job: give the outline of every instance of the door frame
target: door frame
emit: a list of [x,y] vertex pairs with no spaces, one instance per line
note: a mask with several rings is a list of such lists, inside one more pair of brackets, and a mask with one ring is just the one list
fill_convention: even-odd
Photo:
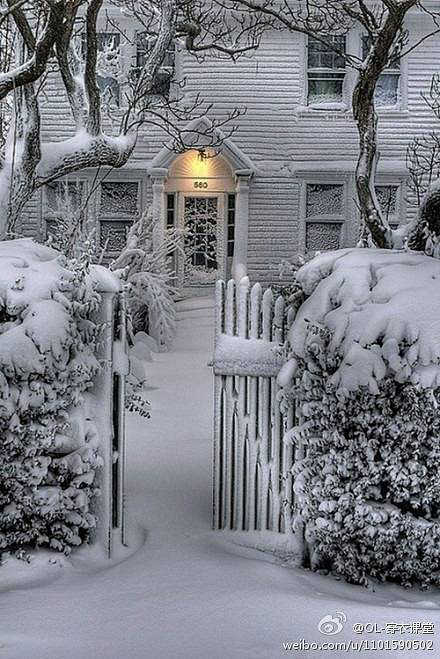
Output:
[[[217,198],[217,265],[218,263],[217,276],[218,279],[225,279],[227,268],[226,229],[226,193],[219,191],[177,191],[177,209],[176,226],[179,232],[185,230],[184,217],[184,206],[186,198]],[[179,254],[177,260],[177,281],[181,287],[184,281],[184,271],[185,263],[183,254]],[[189,288],[196,287],[208,286],[208,284],[187,283],[185,286]]]

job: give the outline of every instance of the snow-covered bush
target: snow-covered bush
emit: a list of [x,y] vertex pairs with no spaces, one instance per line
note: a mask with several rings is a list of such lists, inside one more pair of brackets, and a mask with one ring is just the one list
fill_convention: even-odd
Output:
[[0,553],[38,546],[47,546],[67,553],[87,539],[96,521],[92,511],[93,499],[97,493],[95,474],[102,461],[98,454],[97,433],[86,415],[83,393],[90,387],[100,367],[94,354],[101,329],[90,319],[100,300],[92,279],[83,263],[68,260],[53,249],[24,239],[0,242]]
[[128,305],[135,330],[145,330],[155,338],[160,348],[168,348],[173,341],[176,329],[176,317],[175,298],[178,292],[172,282],[174,274],[170,265],[170,255],[180,248],[180,238],[173,234],[167,235],[160,240],[157,247],[154,243],[155,223],[150,213],[146,212],[130,229],[126,245],[117,258],[111,263],[110,267],[126,284]]
[[412,253],[362,249],[338,251],[319,256],[298,272],[297,279],[307,297],[288,335],[292,356],[279,375],[287,403],[295,398],[299,404],[300,424],[287,435],[305,455],[294,467],[298,512],[295,526],[304,528],[311,566],[329,568],[355,583],[367,583],[369,578],[396,581],[405,585],[415,583],[440,585],[440,414],[440,301],[438,293],[440,278],[440,262],[426,256]]

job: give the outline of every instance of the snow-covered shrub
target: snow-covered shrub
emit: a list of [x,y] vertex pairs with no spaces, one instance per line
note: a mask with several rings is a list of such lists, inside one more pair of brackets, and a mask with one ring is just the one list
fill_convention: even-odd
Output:
[[158,245],[154,245],[155,223],[150,213],[146,212],[130,229],[126,245],[117,258],[111,263],[110,267],[126,284],[128,305],[135,330],[146,330],[157,340],[159,347],[168,348],[173,341],[176,329],[176,317],[175,298],[178,292],[173,283],[173,273],[170,264],[170,255],[180,248],[180,238],[173,234],[164,237],[159,241]]
[[83,263],[68,260],[53,249],[24,239],[0,242],[0,553],[38,546],[47,546],[67,553],[87,539],[96,521],[92,511],[93,500],[97,492],[95,481],[96,470],[101,465],[96,430],[87,419],[83,394],[91,385],[100,367],[94,354],[101,329],[90,319],[100,300],[92,279]]
[[298,505],[297,527],[303,526],[313,568],[326,567],[356,583],[367,583],[369,578],[394,581],[407,585],[415,583],[440,585],[440,388],[440,302],[438,294],[440,262],[419,254],[366,249],[338,251],[319,256],[298,272],[297,279],[308,298],[300,309],[289,335],[291,354],[279,377],[288,404],[293,398],[299,402],[300,424],[287,435],[306,456],[294,466],[295,490]]

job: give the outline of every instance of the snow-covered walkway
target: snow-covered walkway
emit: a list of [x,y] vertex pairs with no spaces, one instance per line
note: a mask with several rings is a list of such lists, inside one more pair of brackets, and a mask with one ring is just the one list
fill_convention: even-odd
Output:
[[[244,658],[269,659],[286,656],[359,656],[356,651],[283,651],[283,643],[303,638],[310,642],[403,638],[399,635],[374,634],[357,635],[351,630],[354,622],[372,623],[434,622],[440,631],[439,595],[417,591],[408,593],[397,587],[380,587],[376,593],[337,582],[333,579],[259,560],[260,552],[236,549],[210,530],[211,488],[212,374],[207,364],[212,347],[213,321],[212,301],[201,299],[180,304],[178,336],[174,352],[157,355],[150,367],[152,390],[148,393],[154,410],[150,422],[131,415],[128,425],[128,511],[134,526],[146,532],[132,534],[139,547],[131,557],[109,567],[94,567],[78,557],[63,569],[53,564],[32,581],[28,574],[40,574],[34,567],[21,567],[22,585],[8,579],[9,571],[0,567],[0,657],[7,659],[152,659],[235,659]],[[323,636],[317,629],[318,620],[337,611],[345,612],[348,623],[338,636]],[[420,656],[424,653],[405,650],[401,652],[362,652],[362,656]],[[440,639],[437,635],[404,637],[434,641],[435,657],[440,651]]]

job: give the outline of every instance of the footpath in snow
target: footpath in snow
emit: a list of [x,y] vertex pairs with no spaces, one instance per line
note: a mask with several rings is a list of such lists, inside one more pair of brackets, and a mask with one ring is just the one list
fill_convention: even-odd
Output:
[[[360,656],[356,650],[313,650],[284,651],[283,644],[304,639],[310,643],[409,640],[433,641],[435,651],[427,655],[440,655],[440,598],[436,592],[405,591],[393,586],[380,587],[373,592],[299,569],[288,569],[277,564],[260,560],[264,553],[235,546],[210,530],[211,505],[212,372],[207,365],[212,353],[213,305],[208,298],[180,303],[177,341],[173,352],[157,355],[149,366],[151,387],[152,419],[147,420],[131,415],[128,421],[128,511],[132,528],[132,556],[108,566],[100,562],[93,565],[80,555],[68,562],[59,559],[43,568],[25,565],[13,571],[0,567],[0,659],[172,659],[220,659],[297,657]],[[376,623],[379,629],[390,623],[420,622],[435,623],[436,635],[370,633],[354,634],[353,623]],[[316,629],[321,618],[340,611],[348,618],[341,633],[326,637]],[[420,657],[425,653],[405,648],[401,651],[362,651],[362,657]]]

